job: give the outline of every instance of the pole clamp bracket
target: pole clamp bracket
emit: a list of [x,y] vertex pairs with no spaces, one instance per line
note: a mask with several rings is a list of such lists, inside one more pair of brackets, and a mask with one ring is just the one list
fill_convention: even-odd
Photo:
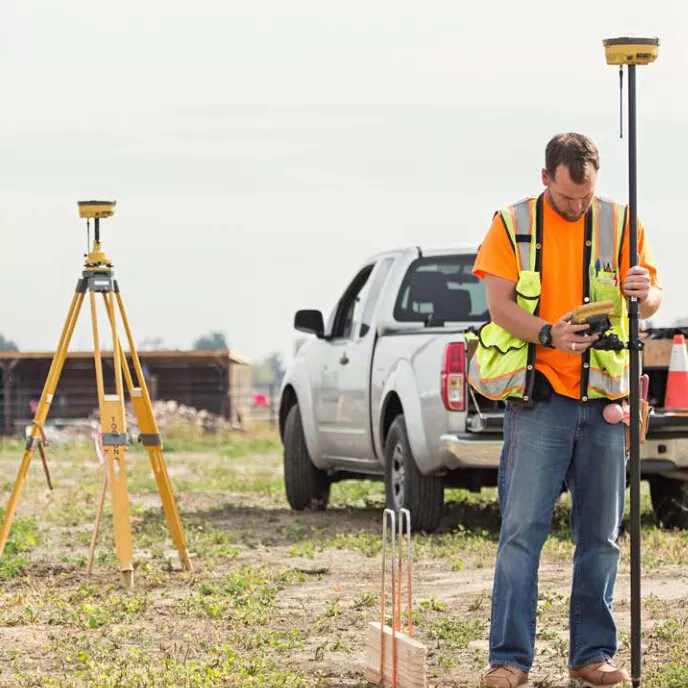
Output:
[[127,446],[129,443],[129,438],[127,433],[114,433],[103,433],[102,435],[101,442],[103,446]]
[[143,446],[147,447],[151,447],[161,446],[162,440],[160,433],[141,433],[139,436],[139,440]]

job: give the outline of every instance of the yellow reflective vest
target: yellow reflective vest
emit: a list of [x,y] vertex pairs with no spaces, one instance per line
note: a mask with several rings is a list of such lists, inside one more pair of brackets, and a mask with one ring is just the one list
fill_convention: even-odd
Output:
[[[589,267],[584,272],[583,303],[607,300],[613,301],[612,330],[622,342],[628,343],[627,305],[621,290],[620,277],[621,249],[625,224],[626,207],[603,197],[595,197],[585,217],[584,263]],[[477,347],[470,361],[468,381],[481,395],[493,400],[518,399],[531,404],[535,373],[536,345],[517,338],[495,323],[487,322],[477,333],[466,337],[477,339]],[[543,194],[521,201],[498,212],[510,237],[517,263],[519,276],[516,288],[516,299],[519,306],[531,314],[538,315],[541,292],[542,274],[541,259],[543,240]],[[608,351],[589,348],[581,357],[581,400],[600,398],[618,399],[628,395],[628,379],[629,353],[627,348],[621,351]]]

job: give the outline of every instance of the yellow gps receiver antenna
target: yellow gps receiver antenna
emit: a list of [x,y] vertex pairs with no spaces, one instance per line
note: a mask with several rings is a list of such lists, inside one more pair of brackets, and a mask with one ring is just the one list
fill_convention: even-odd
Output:
[[[88,201],[78,201],[79,216],[87,220],[87,243],[86,268],[98,265],[111,265],[106,256],[101,250],[100,243],[100,219],[111,217],[115,211],[116,201],[94,200]],[[95,227],[94,240],[95,242],[93,247],[90,246],[90,220],[93,219]]]

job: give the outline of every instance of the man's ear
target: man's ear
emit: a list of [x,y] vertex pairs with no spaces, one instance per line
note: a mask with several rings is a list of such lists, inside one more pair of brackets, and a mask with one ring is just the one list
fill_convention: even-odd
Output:
[[541,172],[541,174],[542,184],[546,187],[548,187],[551,181],[546,169],[544,167]]

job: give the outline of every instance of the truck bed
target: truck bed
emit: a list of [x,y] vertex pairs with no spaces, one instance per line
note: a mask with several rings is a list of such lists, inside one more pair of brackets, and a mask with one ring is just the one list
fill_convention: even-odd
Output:
[[[671,355],[673,330],[652,330],[652,336],[644,336],[643,371],[649,375],[650,383],[648,399],[652,408],[646,440],[641,447],[642,470],[644,475],[673,473],[678,469],[683,470],[688,469],[688,409],[667,409],[663,407]],[[487,399],[468,385],[467,398],[467,414],[465,431],[460,433],[448,433],[442,437],[442,447],[458,458],[461,468],[496,468],[503,437],[504,402]],[[475,352],[475,342],[470,342],[468,349],[468,358]]]

